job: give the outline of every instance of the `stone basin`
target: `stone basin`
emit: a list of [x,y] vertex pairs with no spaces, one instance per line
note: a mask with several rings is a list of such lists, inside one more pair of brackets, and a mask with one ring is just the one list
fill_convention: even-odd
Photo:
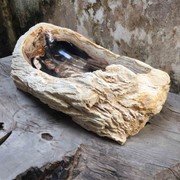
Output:
[[58,111],[63,112],[71,116],[74,121],[84,128],[97,134],[100,136],[107,137],[116,141],[120,144],[125,143],[128,137],[137,134],[145,125],[150,118],[161,111],[162,107],[165,102],[169,89],[170,79],[168,74],[160,70],[154,68],[138,60],[124,56],[118,55],[92,42],[80,34],[71,30],[46,23],[39,23],[33,27],[18,40],[13,53],[12,70],[11,75],[17,87],[22,90],[31,94],[39,99],[50,107]]

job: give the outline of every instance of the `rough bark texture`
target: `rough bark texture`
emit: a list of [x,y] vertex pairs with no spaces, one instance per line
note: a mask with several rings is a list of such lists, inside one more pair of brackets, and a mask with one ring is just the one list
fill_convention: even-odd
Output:
[[[42,23],[32,28],[23,36],[18,41],[13,54],[12,71],[12,76],[18,88],[30,93],[35,96],[55,110],[61,111],[71,116],[74,121],[86,129],[92,131],[101,136],[110,138],[121,144],[125,142],[128,136],[132,136],[138,133],[144,126],[150,117],[160,112],[165,101],[169,87],[170,80],[168,74],[162,71],[155,69],[150,66],[135,59],[130,58],[117,55],[93,43],[81,35],[73,31],[48,24]],[[32,67],[28,62],[29,58],[34,57],[44,45],[44,41],[40,34],[43,32],[51,32],[53,36],[60,40],[70,42],[86,52],[91,57],[94,59],[105,59],[110,65],[106,67],[105,71],[100,70],[90,73],[86,73],[67,78],[56,78]]]

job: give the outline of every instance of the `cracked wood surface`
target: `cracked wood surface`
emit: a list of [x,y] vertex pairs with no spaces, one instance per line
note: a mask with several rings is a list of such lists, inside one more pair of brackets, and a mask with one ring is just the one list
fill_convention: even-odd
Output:
[[[0,145],[0,179],[8,180],[14,178],[19,174],[23,172],[27,169],[33,166],[40,167],[49,162],[54,162],[62,159],[65,154],[71,153],[81,144],[85,144],[94,148],[95,152],[91,149],[86,151],[87,153],[96,155],[97,151],[97,156],[93,161],[104,162],[103,155],[117,160],[119,162],[111,162],[114,163],[120,163],[125,164],[129,167],[134,167],[132,168],[123,168],[123,173],[128,175],[129,179],[133,179],[133,168],[138,172],[142,171],[145,175],[144,178],[135,174],[136,179],[145,179],[154,177],[160,179],[166,178],[176,179],[180,178],[180,96],[175,94],[169,93],[167,101],[160,114],[156,115],[146,126],[141,132],[129,140],[124,146],[120,146],[114,142],[97,136],[83,129],[74,123],[71,118],[61,113],[55,111],[49,108],[30,95],[17,90],[13,82],[10,77],[10,67],[12,56],[6,58],[0,59],[0,122],[4,122],[4,129],[0,131],[0,139],[12,129],[12,133],[6,141]],[[91,162],[94,156],[90,156],[87,162]],[[99,156],[97,148],[104,153]],[[107,167],[111,166],[118,170],[114,165],[109,163]]]

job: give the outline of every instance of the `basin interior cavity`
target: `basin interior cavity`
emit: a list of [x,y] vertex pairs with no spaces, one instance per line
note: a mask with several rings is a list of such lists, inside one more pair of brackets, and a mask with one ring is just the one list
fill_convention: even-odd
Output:
[[61,40],[59,40],[52,38],[52,34],[48,33],[39,33],[34,39],[34,40],[31,44],[31,45],[35,50],[30,53],[31,52],[25,50],[24,52],[27,58],[28,58],[28,62],[32,65],[32,67],[40,70],[50,75],[61,78],[65,78],[80,74],[82,73],[91,72],[101,69],[103,71],[108,64],[105,60],[102,60],[94,59],[87,54],[88,53],[84,51],[69,41]]

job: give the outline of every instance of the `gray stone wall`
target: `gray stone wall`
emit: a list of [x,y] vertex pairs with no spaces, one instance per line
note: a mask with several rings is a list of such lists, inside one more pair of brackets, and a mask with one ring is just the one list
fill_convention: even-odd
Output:
[[178,93],[180,93],[180,0],[97,0],[10,0],[10,5],[17,36],[23,33],[31,26],[38,22],[43,21],[70,28],[79,32],[93,41],[116,53],[139,59],[157,68],[164,70],[170,74],[172,82],[171,87],[171,91]]

